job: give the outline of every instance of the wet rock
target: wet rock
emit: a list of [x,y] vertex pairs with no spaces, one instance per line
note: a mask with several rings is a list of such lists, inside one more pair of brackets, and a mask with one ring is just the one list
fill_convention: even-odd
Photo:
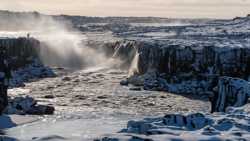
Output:
[[51,99],[55,98],[55,96],[51,94],[47,95],[46,95],[43,97],[47,99]]
[[109,98],[107,96],[103,95],[101,96],[97,96],[98,99],[104,99]]
[[141,88],[139,87],[132,87],[130,88],[129,89],[129,90],[134,91],[141,91]]
[[122,80],[121,82],[120,80],[120,85],[122,85],[126,86],[130,83],[126,80]]
[[72,78],[65,76],[67,77],[63,77],[62,80],[65,81],[70,81],[71,79]]
[[54,113],[55,109],[53,106],[43,105],[37,105],[35,106],[31,109],[28,111],[27,110],[27,114],[38,115],[52,115]]
[[1,84],[0,85],[0,115],[1,115],[3,111],[4,111],[8,104],[7,89],[7,87],[6,87]]
[[89,97],[85,95],[77,95],[73,97],[80,100],[85,100]]

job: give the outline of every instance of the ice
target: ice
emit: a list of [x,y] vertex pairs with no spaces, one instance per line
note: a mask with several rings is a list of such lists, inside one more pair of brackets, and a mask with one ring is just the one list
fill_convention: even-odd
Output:
[[41,138],[53,136],[53,135],[61,137],[71,141],[89,140],[92,139],[92,140],[100,136],[107,134],[118,132],[121,128],[125,126],[127,121],[129,120],[129,118],[124,116],[122,117],[115,117],[104,115],[94,115],[91,113],[81,113],[81,115],[74,117],[74,115],[71,116],[70,119],[64,118],[58,118],[52,117],[42,118],[42,120],[21,126],[16,127],[6,130],[7,135],[18,139],[22,141],[28,141],[33,139],[34,138]]

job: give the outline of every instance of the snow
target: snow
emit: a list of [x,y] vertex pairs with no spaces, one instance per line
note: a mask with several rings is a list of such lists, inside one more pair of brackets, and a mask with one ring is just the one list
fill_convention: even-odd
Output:
[[21,68],[17,70],[12,72],[12,79],[10,81],[10,87],[16,87],[21,86],[26,82],[32,79],[36,79],[44,77],[54,77],[55,75],[53,71],[48,67],[43,66],[41,63],[36,60],[31,64],[29,64],[23,68]]
[[106,134],[114,133],[119,131],[126,123],[129,118],[125,115],[122,116],[124,117],[106,115],[104,114],[99,115],[95,113],[90,113],[84,112],[86,113],[80,113],[77,115],[69,115],[71,114],[63,115],[59,115],[56,117],[47,117],[43,118],[37,122],[32,122],[34,123],[27,124],[6,130],[7,135],[12,137],[17,138],[21,141],[28,141],[34,139],[32,138],[37,138],[37,140],[42,140],[42,138],[51,137],[58,137],[63,138],[66,140],[75,141],[86,140],[90,140]]
[[208,140],[224,140],[228,139],[233,140],[250,140],[249,129],[250,125],[249,124],[249,113],[244,112],[245,107],[241,107],[236,110],[232,110],[235,108],[229,108],[228,113],[207,114],[198,113],[185,115],[179,114],[168,114],[163,117],[151,118],[146,118],[142,120],[136,121],[129,121],[126,128],[122,130],[122,133],[119,133],[105,137],[111,139],[122,140],[125,136],[127,139],[125,140],[133,140],[133,141],[137,138],[146,139],[150,139],[154,141],[171,140],[181,140],[186,141],[195,140],[199,141]]
[[170,23],[172,22],[168,23],[130,23],[130,25],[138,27],[142,27],[146,26],[151,27],[157,27],[172,26],[186,26],[191,25],[191,23],[187,23],[177,22]]

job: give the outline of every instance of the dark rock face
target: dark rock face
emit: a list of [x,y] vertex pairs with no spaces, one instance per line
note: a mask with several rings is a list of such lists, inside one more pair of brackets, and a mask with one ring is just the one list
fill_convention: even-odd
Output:
[[39,41],[32,38],[2,38],[4,39],[0,39],[0,49],[3,54],[2,54],[4,59],[8,61],[10,66],[12,70],[16,70],[27,65],[28,64],[32,63],[34,58],[36,58],[36,60],[39,56],[39,49],[40,45]]
[[242,106],[246,104],[249,96],[250,96],[250,83],[247,81],[241,79],[228,77],[220,77],[218,85],[218,93],[215,93],[215,96],[213,97],[212,104],[212,112],[218,111],[221,112],[225,112],[226,108],[230,106],[237,107]]
[[[153,70],[161,74],[165,74],[168,76],[174,76],[178,77],[179,75],[188,74],[193,76],[204,75],[232,76],[233,77],[248,78],[250,71],[250,52],[250,48],[246,47],[237,47],[239,42],[235,41],[228,45],[218,45],[221,41],[202,42],[194,41],[194,43],[186,43],[185,40],[176,40],[174,41],[168,40],[160,42],[138,41],[122,41],[107,45],[106,49],[107,48],[111,48],[108,52],[114,56],[112,57],[118,57],[130,64],[134,57],[137,51],[139,58],[137,62],[138,69],[140,75],[147,73],[149,71]],[[248,45],[248,42],[243,43]]]
[[38,51],[39,43],[38,41],[34,39],[22,38],[12,38],[14,39],[7,38],[0,38],[0,115],[8,105],[8,101],[7,90],[9,86],[9,82],[12,76],[11,75],[11,71],[17,70],[17,69],[25,66],[33,62],[34,57],[38,58]]
[[5,84],[0,84],[0,116],[6,107],[7,107],[8,103],[7,90],[7,86],[3,85]]
[[[52,76],[53,72],[49,68],[45,67],[40,63],[39,59],[40,43],[38,40],[31,38],[0,38],[0,114],[5,110],[7,106],[13,106],[13,101],[8,101],[7,90],[9,86],[11,87],[22,86],[23,82],[29,79],[39,77]],[[53,107],[47,106],[35,106],[34,100],[28,98],[26,99],[21,99],[17,98],[21,104],[15,106],[16,110],[21,110],[28,109],[28,107],[32,107],[31,110],[25,111],[23,113],[44,114],[52,114],[54,110]],[[30,101],[29,105],[27,101]]]
[[202,43],[197,42],[193,44],[188,44],[182,41],[178,44],[174,44],[169,41],[164,42],[157,43],[145,42],[139,43],[138,47],[134,47],[139,54],[138,67],[140,74],[144,74],[153,69],[159,73],[165,73],[172,76],[175,75],[177,76],[182,74],[189,73],[193,75],[201,74],[205,74],[225,76],[230,76],[234,77],[247,78],[250,73],[250,70],[247,68],[250,68],[250,48],[233,47],[238,43],[236,42],[228,46],[219,47],[221,46],[216,46],[216,42],[208,44]]
[[[175,39],[173,40],[169,40],[153,42],[147,41],[130,41],[119,43],[113,45],[115,57],[124,56],[126,62],[131,61],[128,63],[134,65],[136,72],[129,76],[129,78],[121,83],[127,82],[136,86],[140,86],[147,90],[166,91],[179,94],[192,94],[207,95],[215,98],[212,98],[212,112],[224,111],[227,106],[242,106],[248,98],[244,88],[243,81],[248,79],[250,75],[250,48],[246,45],[250,42],[243,40],[231,40],[230,42],[226,39],[220,39],[208,41],[201,41],[191,40],[191,41],[179,39]],[[239,78],[242,83],[234,84],[235,80],[230,78],[228,87],[224,82],[225,78],[220,76],[225,76]],[[231,89],[226,91],[230,94],[225,95],[224,89]],[[223,101],[226,96],[227,102]],[[229,44],[224,45],[225,41]],[[229,100],[232,96],[234,99]],[[239,103],[238,99],[242,99]],[[127,53],[130,52],[130,57]]]

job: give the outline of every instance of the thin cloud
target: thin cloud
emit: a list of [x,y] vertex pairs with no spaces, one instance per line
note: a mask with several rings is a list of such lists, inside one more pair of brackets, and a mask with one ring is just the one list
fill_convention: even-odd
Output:
[[37,11],[48,14],[66,14],[75,15],[98,16],[145,16],[178,17],[185,18],[183,17],[194,18],[208,17],[211,18],[231,18],[237,16],[244,16],[250,12],[250,0],[187,0],[1,0],[0,5],[0,9],[10,10],[25,11]]

